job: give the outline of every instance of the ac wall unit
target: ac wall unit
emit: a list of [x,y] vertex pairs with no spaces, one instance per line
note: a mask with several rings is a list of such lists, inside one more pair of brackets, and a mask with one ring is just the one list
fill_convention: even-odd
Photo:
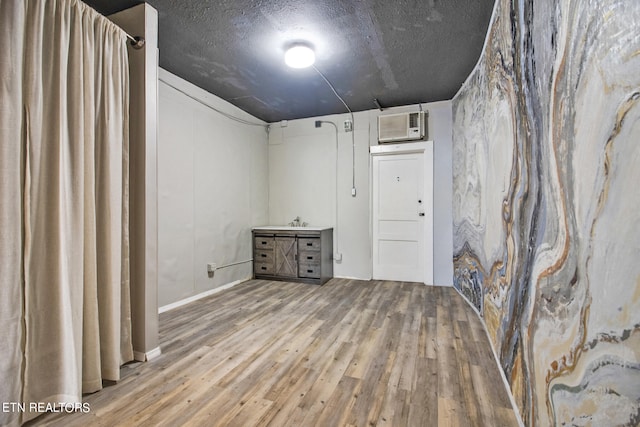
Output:
[[424,139],[427,135],[425,111],[413,112],[378,116],[378,139],[379,143],[389,143],[396,142],[420,140]]

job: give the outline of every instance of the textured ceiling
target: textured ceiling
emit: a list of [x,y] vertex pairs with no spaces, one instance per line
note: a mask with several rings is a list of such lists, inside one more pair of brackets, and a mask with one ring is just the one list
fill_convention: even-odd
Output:
[[[293,42],[304,41],[313,45],[317,55],[316,67],[326,76],[354,112],[375,108],[374,97],[384,107],[452,99],[479,58],[493,6],[493,0],[222,0],[148,0],[159,13],[160,67],[226,100],[255,116],[268,122],[345,112],[345,108],[321,77],[312,68],[299,70],[288,68],[283,61],[284,49]],[[139,4],[137,0],[84,0],[105,15]]]

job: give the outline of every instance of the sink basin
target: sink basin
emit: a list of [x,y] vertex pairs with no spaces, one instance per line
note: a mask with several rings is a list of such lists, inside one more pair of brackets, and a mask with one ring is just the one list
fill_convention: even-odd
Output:
[[300,226],[281,226],[275,225],[277,226],[267,226],[253,227],[253,230],[272,230],[293,231],[304,230],[315,231],[319,231],[332,227],[322,227],[308,226],[304,227]]

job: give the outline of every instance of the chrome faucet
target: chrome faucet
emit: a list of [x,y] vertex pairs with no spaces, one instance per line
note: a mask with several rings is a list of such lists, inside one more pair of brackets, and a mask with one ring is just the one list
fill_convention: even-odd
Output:
[[289,226],[294,227],[306,227],[308,224],[306,222],[302,222],[301,224],[300,218],[298,215],[293,221],[288,224]]

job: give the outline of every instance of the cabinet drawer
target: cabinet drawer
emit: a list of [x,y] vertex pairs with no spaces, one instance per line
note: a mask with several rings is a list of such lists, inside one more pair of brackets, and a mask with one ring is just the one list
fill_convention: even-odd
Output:
[[274,270],[274,264],[270,263],[254,262],[254,274],[257,275],[263,274],[264,275],[269,275],[273,274]]
[[318,264],[320,263],[321,255],[319,251],[311,252],[304,251],[299,253],[298,258],[298,259],[301,264]]
[[270,236],[255,236],[254,239],[254,247],[257,249],[273,249],[274,247],[274,237]]
[[299,252],[306,251],[319,251],[320,249],[320,239],[318,238],[299,238],[298,240],[298,244]]
[[256,249],[255,253],[255,257],[254,261],[257,263],[266,263],[273,264],[274,262],[274,252],[271,250],[266,250]]
[[318,264],[312,264],[300,263],[299,268],[299,277],[308,278],[321,278],[320,265]]

